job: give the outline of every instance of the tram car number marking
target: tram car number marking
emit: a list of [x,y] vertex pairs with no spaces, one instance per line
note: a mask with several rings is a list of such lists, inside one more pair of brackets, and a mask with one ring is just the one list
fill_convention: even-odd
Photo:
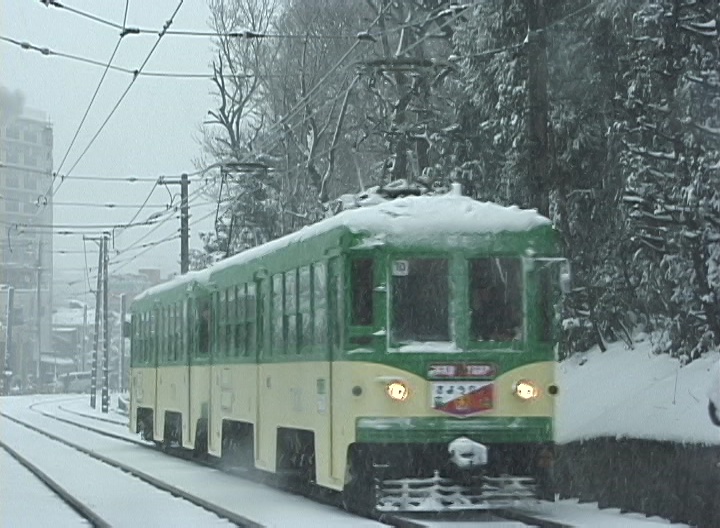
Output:
[[436,382],[432,384],[431,400],[431,407],[436,410],[459,416],[463,416],[488,410],[493,408],[493,386],[492,382],[473,381],[475,382]]

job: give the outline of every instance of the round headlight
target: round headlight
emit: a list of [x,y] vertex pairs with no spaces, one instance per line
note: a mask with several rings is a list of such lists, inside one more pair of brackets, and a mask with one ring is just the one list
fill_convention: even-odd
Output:
[[389,397],[394,400],[399,401],[403,401],[407,399],[409,392],[407,385],[403,382],[399,381],[393,381],[386,386],[386,392]]
[[539,394],[537,387],[531,382],[527,380],[520,380],[515,384],[514,391],[516,396],[523,400],[528,400],[536,398]]

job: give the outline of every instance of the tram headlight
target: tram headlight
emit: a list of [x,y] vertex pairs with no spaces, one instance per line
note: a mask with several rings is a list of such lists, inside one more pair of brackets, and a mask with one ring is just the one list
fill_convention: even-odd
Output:
[[386,384],[386,392],[389,397],[394,400],[398,401],[402,401],[406,400],[409,394],[408,386],[404,382],[400,381],[394,381]]
[[526,401],[537,398],[539,394],[539,391],[537,387],[533,382],[526,380],[520,380],[514,384],[514,392],[517,397],[521,399]]

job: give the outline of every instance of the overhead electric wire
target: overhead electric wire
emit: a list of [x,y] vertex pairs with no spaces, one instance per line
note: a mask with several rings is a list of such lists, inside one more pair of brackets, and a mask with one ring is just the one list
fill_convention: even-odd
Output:
[[[309,100],[313,98],[319,89],[333,72],[338,69],[345,60],[354,50],[357,46],[359,42],[355,42],[351,47],[334,66],[330,68],[309,92],[298,102],[293,110],[281,120],[273,125],[273,129],[282,126],[298,113]],[[178,235],[174,235],[147,245],[146,251],[164,242],[177,239]],[[210,211],[206,216],[197,219],[192,223],[193,225],[202,220],[212,215],[214,211]],[[120,251],[123,252],[131,250],[141,240],[137,240],[135,243]],[[373,23],[374,26],[387,8],[387,5],[378,17]],[[200,174],[209,170],[206,168],[199,171],[195,174]],[[160,227],[158,225],[151,232]],[[167,217],[163,223],[171,217]]]
[[21,222],[6,222],[0,221],[0,225],[2,225],[17,229],[21,228],[28,229],[46,229],[50,230],[61,229],[85,229],[92,230],[115,229],[151,225],[155,223],[155,221],[148,221],[120,224],[121,223],[111,224],[37,224]]
[[135,214],[127,224],[131,224],[135,221],[147,204],[158,185],[157,180],[148,194],[144,201]]
[[[303,109],[305,104],[318,93],[319,89],[331,74],[340,67],[347,58],[356,48],[360,42],[358,39],[342,56],[320,79],[296,104],[294,108],[282,119],[272,125],[265,135],[270,136],[274,130],[286,124],[291,117],[293,117]],[[389,2],[381,11],[376,18],[370,25],[371,28],[379,21],[391,4]],[[159,245],[166,242],[179,238],[179,235],[172,235],[156,242],[155,245]],[[195,220],[191,225],[193,225],[215,214],[215,211],[210,211],[208,214]],[[149,250],[154,246],[151,246],[133,257],[135,259]],[[198,171],[193,175],[201,174],[209,169],[209,167]],[[260,145],[257,150],[261,150],[268,145]],[[274,143],[280,140],[274,139],[270,143]],[[124,267],[129,261],[129,260],[119,267]],[[123,251],[128,251],[128,247]],[[117,254],[121,254],[122,250]],[[117,260],[113,262],[119,263]]]
[[[65,180],[84,157],[116,111],[125,98],[137,79],[137,75],[132,78],[129,84],[95,134],[75,162],[68,171],[61,179],[57,188],[51,188],[52,195],[55,196]],[[140,73],[144,68],[154,53],[165,34],[185,0],[180,0],[174,11],[170,17],[165,23],[162,29],[158,34],[157,40],[138,69]]]
[[[120,30],[124,30],[125,24],[124,20],[122,27],[116,23],[84,11],[72,7],[55,0],[40,0],[42,4],[46,5],[48,7],[52,7],[59,8],[82,17],[107,26]],[[127,7],[126,12],[127,14]]]
[[[50,190],[51,190],[57,176],[60,172],[65,163],[70,152],[85,122],[95,100],[106,77],[112,63],[123,39],[123,35],[121,34],[117,41],[114,49],[106,64],[105,68],[87,107],[71,141],[61,161],[55,172],[50,185]],[[125,27],[129,6],[129,0],[126,0],[123,22],[123,27]],[[47,198],[47,191],[45,195]]]
[[[376,34],[364,36],[363,33],[353,35],[339,34],[324,34],[320,35],[304,34],[262,33],[249,30],[232,31],[219,33],[210,31],[178,29],[180,30],[167,30],[167,35],[195,37],[214,37],[247,38],[306,39],[339,40],[344,40],[360,38],[371,38],[380,35]],[[126,27],[125,23],[121,26],[112,21],[93,14],[72,7],[55,0],[40,0],[45,6],[60,8],[98,23],[121,31],[121,37],[125,34],[157,34],[158,30],[138,27]]]
[[[25,41],[21,41],[4,35],[0,35],[0,41],[4,41],[15,45],[29,51],[35,51],[47,56],[53,56],[86,64],[137,77],[142,77],[192,79],[211,79],[215,76],[210,73],[180,72],[141,71],[120,66],[105,63],[99,60],[94,59],[74,54],[57,51],[47,47],[41,47]],[[243,74],[231,75],[229,74],[225,77],[245,78],[250,79],[280,79],[292,76],[283,74],[258,76],[256,75]]]

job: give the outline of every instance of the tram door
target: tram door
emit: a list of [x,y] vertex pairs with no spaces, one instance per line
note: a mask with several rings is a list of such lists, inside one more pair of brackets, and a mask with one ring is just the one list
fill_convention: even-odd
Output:
[[268,346],[266,342],[266,338],[269,334],[265,325],[269,319],[267,310],[268,282],[266,274],[258,274],[255,281],[256,289],[256,347],[255,351],[256,371],[257,374],[255,388],[256,388],[254,431],[255,436],[254,441],[254,457],[256,466],[262,468],[267,468],[268,462],[263,459],[260,448],[262,442],[265,438],[261,431],[261,401],[263,390],[262,386],[263,380],[261,374],[261,363],[265,355],[265,351]]
[[200,430],[200,436],[205,435],[208,429],[210,389],[211,350],[213,335],[213,315],[212,304],[208,298],[193,299],[191,306],[190,331],[192,344],[189,348],[188,391],[189,398],[188,421],[183,424],[186,434],[185,438],[190,442],[206,441],[202,438],[198,438],[197,431],[198,425],[205,430]]
[[343,260],[337,256],[328,260],[328,334],[327,359],[327,374],[328,378],[326,398],[325,428],[324,426],[326,449],[322,452],[326,454],[330,480],[325,485],[342,485],[345,474],[338,474],[339,468],[332,464],[336,457],[333,437],[335,433],[334,414],[332,401],[333,387],[333,363],[340,355],[343,339],[342,333],[344,326],[344,293]]

